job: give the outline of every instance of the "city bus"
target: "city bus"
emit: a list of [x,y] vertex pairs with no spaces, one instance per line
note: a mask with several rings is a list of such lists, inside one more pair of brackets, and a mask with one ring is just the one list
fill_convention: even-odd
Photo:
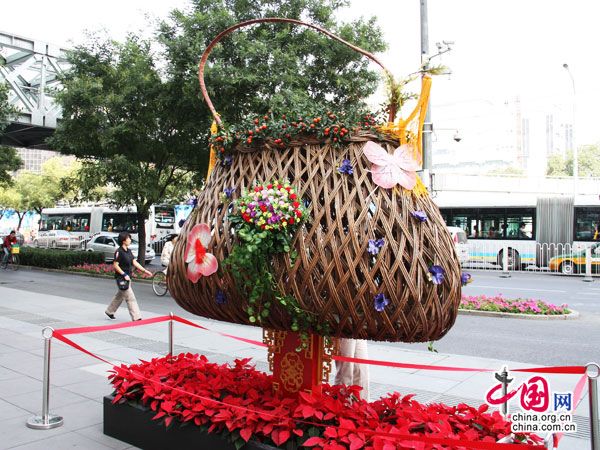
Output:
[[[59,235],[58,231],[67,232],[70,237],[69,246],[73,237],[80,241],[88,238],[92,235],[102,231],[113,232],[129,231],[137,239],[137,216],[135,207],[116,209],[104,206],[95,206],[91,207],[69,207],[43,208],[39,223],[39,231],[33,241],[35,246],[52,247],[60,247]],[[171,205],[152,205],[149,217],[146,221],[146,235],[149,243],[159,239],[175,231],[175,207]]]
[[469,262],[502,265],[503,253],[506,248],[509,270],[521,269],[530,266],[547,267],[550,259],[563,252],[576,251],[589,246],[600,240],[600,202],[597,195],[575,195],[550,196],[535,194],[524,194],[471,191],[469,192],[438,192],[434,199],[447,225],[463,229],[468,236]]

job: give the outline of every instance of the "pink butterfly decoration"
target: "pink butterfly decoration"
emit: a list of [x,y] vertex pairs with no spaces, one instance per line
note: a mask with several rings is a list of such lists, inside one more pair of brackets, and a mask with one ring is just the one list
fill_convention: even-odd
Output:
[[206,224],[202,223],[194,226],[191,231],[188,240],[184,257],[187,264],[187,278],[195,284],[202,276],[210,276],[218,270],[218,263],[216,257],[212,254],[207,252],[207,248],[211,240],[210,227]]
[[373,164],[371,168],[373,182],[379,186],[387,189],[391,189],[398,184],[408,190],[412,190],[416,184],[416,171],[420,166],[412,156],[412,147],[407,144],[400,146],[394,151],[393,155],[388,153],[384,148],[374,142],[368,141],[364,147],[364,153],[370,162]]

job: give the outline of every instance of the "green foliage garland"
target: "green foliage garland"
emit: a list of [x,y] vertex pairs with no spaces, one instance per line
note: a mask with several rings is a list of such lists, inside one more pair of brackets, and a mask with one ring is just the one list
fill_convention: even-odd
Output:
[[[292,321],[291,330],[305,332],[309,330],[324,331],[321,325],[316,323],[316,318],[301,308],[294,296],[284,295],[278,290],[272,268],[272,259],[275,255],[292,251],[292,242],[297,231],[308,218],[308,212],[297,195],[295,190],[288,182],[276,180],[262,185],[258,184],[249,192],[244,191],[239,199],[235,200],[235,207],[229,218],[239,241],[225,262],[241,291],[248,295],[248,314],[250,322],[260,324],[263,319],[269,316],[272,305],[279,304],[288,312]],[[296,256],[291,253],[292,259]]]

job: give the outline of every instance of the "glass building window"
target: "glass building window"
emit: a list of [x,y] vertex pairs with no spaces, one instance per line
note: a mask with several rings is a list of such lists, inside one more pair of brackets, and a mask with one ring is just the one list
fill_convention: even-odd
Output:
[[575,207],[574,241],[596,241],[600,240],[600,207]]
[[458,227],[464,230],[469,239],[535,239],[535,208],[446,208],[441,211],[445,221],[448,226]]
[[118,232],[127,231],[133,233],[137,233],[137,213],[104,213],[102,220],[102,231],[114,232]]
[[506,223],[506,239],[532,239],[534,234],[533,229],[533,213],[526,210],[521,211],[517,210],[509,210],[507,214]]

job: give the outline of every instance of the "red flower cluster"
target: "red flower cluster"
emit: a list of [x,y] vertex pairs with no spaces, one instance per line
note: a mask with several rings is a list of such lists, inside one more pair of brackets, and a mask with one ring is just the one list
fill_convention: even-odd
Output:
[[209,143],[217,152],[220,158],[234,149],[236,145],[240,143],[246,146],[268,143],[283,151],[289,142],[302,136],[315,136],[336,146],[346,142],[353,135],[362,131],[376,131],[376,117],[372,114],[358,114],[354,113],[350,116],[344,113],[337,115],[330,111],[325,113],[292,111],[287,114],[275,115],[271,113],[249,119],[235,127],[230,127],[226,124],[222,124],[217,131],[210,136]]
[[[459,446],[445,446],[414,441],[400,441],[388,434],[410,434],[460,440],[494,442],[510,433],[510,426],[497,411],[489,415],[486,404],[476,408],[463,404],[453,407],[440,404],[424,405],[412,399],[413,395],[403,396],[396,392],[371,403],[359,399],[359,386],[324,386],[322,394],[301,393],[298,399],[283,398],[273,394],[272,376],[258,371],[249,365],[250,359],[236,360],[234,366],[209,363],[206,357],[187,353],[170,358],[166,357],[131,365],[115,366],[109,378],[115,389],[114,402],[136,401],[149,406],[156,414],[155,419],[163,418],[167,426],[175,419],[181,422],[192,422],[209,432],[227,435],[234,442],[242,443],[252,439],[271,445],[281,446],[292,440],[299,446],[326,450],[363,449],[367,450],[418,449],[450,450],[464,448]],[[519,436],[523,443],[541,442],[538,436]]]

